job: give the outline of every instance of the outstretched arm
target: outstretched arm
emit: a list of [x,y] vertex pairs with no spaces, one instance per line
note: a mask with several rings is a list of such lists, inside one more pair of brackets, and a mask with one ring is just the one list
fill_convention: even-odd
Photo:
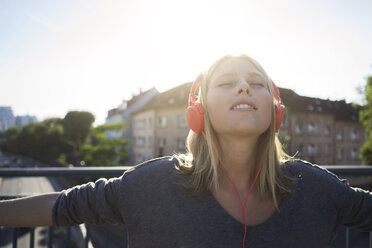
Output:
[[10,200],[0,201],[0,226],[26,227],[39,226],[52,226],[52,211],[54,203],[59,195],[59,191],[54,193],[49,193],[27,197]]

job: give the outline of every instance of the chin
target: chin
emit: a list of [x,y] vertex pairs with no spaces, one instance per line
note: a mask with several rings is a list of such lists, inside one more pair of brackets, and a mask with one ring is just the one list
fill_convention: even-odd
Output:
[[251,128],[249,128],[245,126],[246,127],[235,127],[231,129],[230,129],[228,133],[231,135],[242,137],[259,136],[264,133],[267,129]]

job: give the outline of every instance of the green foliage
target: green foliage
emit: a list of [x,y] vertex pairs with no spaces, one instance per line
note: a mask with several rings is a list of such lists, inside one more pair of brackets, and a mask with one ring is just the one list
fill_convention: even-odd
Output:
[[94,121],[94,115],[88,112],[82,111],[71,111],[66,114],[66,115],[63,120],[63,125],[65,128],[65,134],[67,138],[78,143],[83,143],[88,135],[92,124]]
[[112,166],[122,164],[126,161],[128,155],[127,154],[126,147],[129,142],[121,138],[107,138],[106,132],[125,132],[125,123],[123,122],[113,124],[107,124],[101,125],[91,130],[91,133],[89,139],[89,143],[81,147],[81,149],[79,158],[84,161],[87,165],[92,166]]
[[287,152],[289,147],[288,148],[289,144],[290,140],[291,140],[291,136],[288,136],[288,135],[284,137],[280,140],[282,145],[282,149],[286,152]]
[[46,162],[54,161],[62,153],[71,149],[64,138],[63,127],[59,118],[55,118],[53,119],[47,119],[42,122],[36,123],[32,123],[21,128],[19,127],[13,127],[5,131],[5,141],[2,145],[2,148],[6,151],[31,157]]
[[106,124],[93,128],[92,124],[94,120],[94,116],[88,112],[83,112],[73,111],[66,114],[65,119],[55,118],[47,119],[41,122],[29,124],[23,127],[14,127],[10,128],[4,132],[5,141],[0,144],[1,148],[6,151],[31,157],[47,163],[53,163],[53,162],[78,164],[80,160],[84,160],[88,165],[97,166],[111,166],[124,163],[127,158],[127,154],[126,147],[128,142],[121,138],[107,139],[106,132],[125,132],[125,122],[116,123],[110,125]]
[[94,120],[94,115],[89,112],[83,111],[70,111],[65,116],[62,123],[63,123],[66,140],[68,140],[70,145],[73,147],[72,153],[70,155],[70,161],[75,164],[77,161],[78,155],[80,151],[80,147],[84,144],[87,138]]
[[370,136],[365,142],[361,148],[360,151],[360,157],[362,158],[363,162],[363,164],[371,165],[372,163],[372,140]]
[[12,151],[16,150],[18,144],[17,141],[18,137],[20,134],[22,130],[20,127],[12,127],[8,129],[4,132],[5,140],[5,142],[2,142],[1,145],[1,149],[7,151]]
[[369,135],[365,142],[360,150],[360,156],[362,159],[363,164],[367,164],[372,165],[372,76],[368,77],[367,82],[363,90],[362,91],[364,95],[364,99],[363,106],[361,106],[359,113],[359,120],[363,125],[364,126],[366,131]]
[[359,119],[364,126],[367,132],[370,133],[372,132],[372,77],[368,77],[367,82],[367,83],[364,90],[365,98],[365,104],[362,108],[360,112]]

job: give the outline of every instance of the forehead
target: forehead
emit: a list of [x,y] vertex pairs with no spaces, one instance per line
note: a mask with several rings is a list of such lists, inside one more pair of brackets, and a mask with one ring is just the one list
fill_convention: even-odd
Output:
[[211,77],[211,82],[212,82],[216,79],[227,76],[258,76],[264,78],[265,78],[264,74],[259,70],[257,68],[254,64],[246,59],[240,58],[231,58],[225,61],[224,61],[217,66],[214,71],[212,76]]

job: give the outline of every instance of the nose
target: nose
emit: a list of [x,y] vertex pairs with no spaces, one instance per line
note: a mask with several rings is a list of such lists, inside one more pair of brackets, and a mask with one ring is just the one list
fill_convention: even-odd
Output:
[[250,95],[251,91],[249,83],[244,80],[242,80],[238,85],[237,89],[237,93],[238,95],[243,94],[245,94]]

